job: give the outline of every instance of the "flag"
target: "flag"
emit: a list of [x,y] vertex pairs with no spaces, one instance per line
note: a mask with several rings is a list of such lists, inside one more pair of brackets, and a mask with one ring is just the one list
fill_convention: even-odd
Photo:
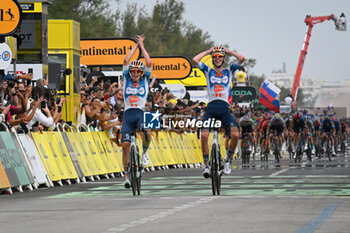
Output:
[[260,89],[260,92],[259,103],[270,109],[270,110],[275,112],[279,112],[280,104],[279,98],[279,94],[281,90],[276,86],[272,83],[270,81],[266,80],[262,85]]

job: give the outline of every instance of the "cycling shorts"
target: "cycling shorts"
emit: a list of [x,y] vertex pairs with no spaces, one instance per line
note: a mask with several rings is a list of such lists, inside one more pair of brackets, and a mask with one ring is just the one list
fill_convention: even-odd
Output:
[[277,133],[277,135],[281,135],[283,133],[284,127],[282,126],[275,126],[271,125],[270,128],[270,133],[278,132]]
[[[229,128],[234,127],[238,127],[238,124],[235,118],[230,112],[229,108],[229,104],[224,101],[220,100],[215,100],[208,103],[205,115],[204,114],[203,122],[209,119],[214,118],[215,120],[219,120],[222,122],[222,126],[226,128],[227,127]],[[206,128],[204,129],[208,129],[210,128]]]
[[143,110],[135,108],[129,108],[124,112],[122,124],[122,130],[121,128],[122,134],[122,142],[127,141],[131,142],[131,132],[135,130],[136,129],[140,131],[143,127]]

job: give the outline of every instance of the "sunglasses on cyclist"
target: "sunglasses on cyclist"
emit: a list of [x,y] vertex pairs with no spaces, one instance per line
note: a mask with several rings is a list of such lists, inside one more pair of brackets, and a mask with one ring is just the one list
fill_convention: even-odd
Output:
[[214,58],[220,57],[218,58],[224,57],[221,53],[217,53],[213,55],[213,59]]
[[132,69],[134,70],[130,70],[130,73],[135,74],[135,73],[139,74],[142,73],[142,70],[136,69]]

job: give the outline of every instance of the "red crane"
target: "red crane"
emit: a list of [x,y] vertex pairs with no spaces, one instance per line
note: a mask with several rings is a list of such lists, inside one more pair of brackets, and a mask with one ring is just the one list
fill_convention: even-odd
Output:
[[311,35],[311,31],[314,25],[320,23],[321,23],[327,20],[333,20],[335,24],[336,28],[336,30],[342,31],[346,31],[346,21],[344,13],[343,12],[338,20],[333,14],[328,16],[311,17],[311,15],[307,15],[304,21],[308,27],[306,33],[305,41],[304,41],[300,55],[292,87],[291,92],[291,94],[293,98],[293,107],[295,107],[298,90],[298,89],[300,85],[300,79],[308,48]]

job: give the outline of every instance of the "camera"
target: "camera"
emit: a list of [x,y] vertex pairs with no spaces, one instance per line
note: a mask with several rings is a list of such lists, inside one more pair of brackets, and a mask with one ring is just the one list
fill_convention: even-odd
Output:
[[42,101],[41,104],[41,109],[47,108],[46,107],[46,103],[47,105],[46,101]]
[[56,103],[58,106],[59,102],[60,104],[61,98],[56,98]]

